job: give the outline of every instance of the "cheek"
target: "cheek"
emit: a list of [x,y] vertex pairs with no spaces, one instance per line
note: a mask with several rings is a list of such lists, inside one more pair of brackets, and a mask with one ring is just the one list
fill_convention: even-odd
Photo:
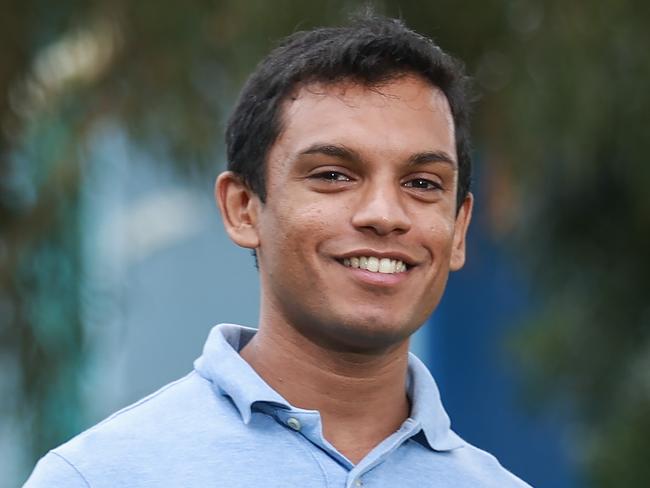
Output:
[[454,222],[447,219],[437,219],[428,227],[427,231],[426,238],[434,257],[449,256],[453,245],[454,229]]
[[332,228],[331,216],[319,205],[304,205],[287,203],[271,209],[264,221],[261,244],[262,250],[266,249],[274,254],[280,253],[282,261],[291,261],[298,256],[311,253],[315,249],[317,249],[320,241],[326,238],[327,231]]

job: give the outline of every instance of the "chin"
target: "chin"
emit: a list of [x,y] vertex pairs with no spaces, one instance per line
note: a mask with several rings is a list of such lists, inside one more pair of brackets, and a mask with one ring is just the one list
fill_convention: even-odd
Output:
[[419,328],[421,324],[404,323],[404,319],[398,320],[387,320],[387,315],[376,315],[364,316],[357,315],[352,319],[341,318],[327,323],[321,323],[319,329],[320,335],[326,347],[341,351],[365,353],[376,351],[384,351],[401,344],[406,340]]

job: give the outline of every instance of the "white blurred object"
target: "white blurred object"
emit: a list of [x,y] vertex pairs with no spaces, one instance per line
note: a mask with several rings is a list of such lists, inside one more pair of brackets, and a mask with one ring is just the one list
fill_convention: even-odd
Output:
[[[191,238],[204,230],[206,220],[205,211],[205,205],[189,191],[184,189],[173,188],[148,193],[129,205],[122,208],[110,217],[100,230],[102,238],[99,243],[110,243],[116,235],[123,235],[123,258],[127,266],[134,264],[159,251]],[[111,250],[106,250],[108,255]]]

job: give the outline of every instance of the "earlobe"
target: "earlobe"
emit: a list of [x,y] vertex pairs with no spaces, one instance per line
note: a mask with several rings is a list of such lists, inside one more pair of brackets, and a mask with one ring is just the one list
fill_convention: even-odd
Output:
[[460,269],[464,266],[466,256],[466,239],[467,233],[471,219],[473,206],[473,195],[468,193],[459,210],[456,219],[454,231],[453,244],[450,261],[450,271],[456,271]]
[[259,237],[257,227],[258,215],[261,203],[258,196],[234,173],[229,170],[219,175],[215,183],[215,199],[220,210],[225,229],[230,238],[238,245],[245,248],[256,249],[259,245]]

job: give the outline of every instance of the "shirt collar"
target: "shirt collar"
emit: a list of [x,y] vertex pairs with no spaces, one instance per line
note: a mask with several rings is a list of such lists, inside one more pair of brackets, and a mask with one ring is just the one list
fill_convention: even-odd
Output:
[[[195,370],[203,377],[213,383],[220,393],[231,398],[239,412],[244,423],[250,423],[252,411],[256,403],[265,403],[288,409],[293,408],[286,400],[266,383],[238,353],[256,333],[256,329],[230,324],[219,324],[212,329],[204,346],[203,353],[194,363]],[[408,394],[412,405],[411,418],[420,424],[429,447],[437,451],[447,451],[463,446],[465,442],[450,429],[450,421],[442,405],[439,392],[433,378],[424,364],[414,355],[409,352],[407,386]]]
[[437,386],[427,367],[414,355],[414,354],[409,353],[408,365],[407,390],[411,403],[411,418],[420,423],[429,447],[437,451],[448,451],[464,446],[464,441],[451,430],[449,417],[443,407]]
[[270,403],[290,410],[290,404],[267,384],[238,353],[256,333],[256,329],[230,324],[219,324],[212,329],[204,346],[203,353],[194,363],[195,370],[202,376],[211,382],[223,394],[231,398],[238,410],[244,423],[249,424],[253,408],[255,403]]

